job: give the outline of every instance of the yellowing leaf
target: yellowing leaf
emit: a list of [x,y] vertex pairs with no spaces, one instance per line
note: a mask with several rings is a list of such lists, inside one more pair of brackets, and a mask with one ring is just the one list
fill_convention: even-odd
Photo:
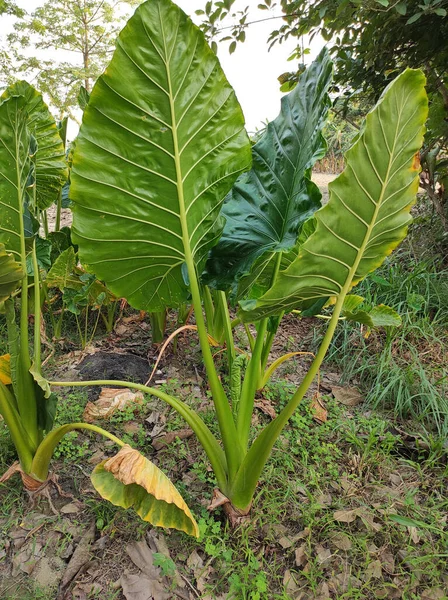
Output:
[[11,377],[10,360],[10,354],[6,354],[0,357],[0,382],[4,384],[4,385],[8,385],[12,383]]
[[136,450],[125,444],[115,456],[97,465],[91,475],[92,483],[99,494],[113,504],[127,509],[133,507],[142,519],[154,525],[181,530],[192,536],[199,537],[199,531],[198,526],[188,507],[175,487],[165,474],[152,463]]

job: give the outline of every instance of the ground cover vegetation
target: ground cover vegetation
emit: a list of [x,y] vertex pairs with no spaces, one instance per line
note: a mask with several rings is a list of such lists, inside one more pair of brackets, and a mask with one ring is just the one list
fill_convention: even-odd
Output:
[[[447,279],[440,276],[440,264],[429,265],[411,257],[386,258],[406,235],[419,182],[419,156],[428,112],[424,73],[407,68],[390,84],[370,113],[345,158],[345,170],[331,186],[329,203],[321,209],[321,194],[310,178],[313,165],[326,154],[322,132],[327,124],[333,65],[325,49],[282,102],[280,115],[253,146],[248,139],[239,105],[201,31],[169,0],[143,3],[120,34],[115,55],[89,95],[85,89],[83,127],[67,156],[62,125],[59,129],[38,92],[25,82],[13,83],[3,95],[0,110],[2,130],[0,291],[4,309],[5,354],[1,357],[0,409],[3,419],[5,503],[21,492],[10,481],[17,471],[35,502],[44,494],[53,515],[37,524],[43,544],[57,521],[64,490],[49,469],[53,457],[69,471],[74,495],[88,485],[87,505],[73,497],[65,513],[96,521],[80,539],[68,531],[53,531],[58,541],[94,550],[95,526],[104,550],[116,533],[138,573],[125,573],[119,581],[124,597],[135,599],[144,587],[151,597],[305,598],[310,597],[443,597],[444,525],[433,525],[444,505],[437,477],[445,476],[445,364],[431,369],[431,357],[443,351],[445,316],[439,302]],[[134,382],[131,376],[63,377],[50,343],[43,370],[41,336],[49,327],[59,338],[65,311],[71,314],[83,350],[91,344],[100,323],[111,333],[118,309],[127,310],[122,298],[141,314],[126,317],[128,325],[140,327],[146,311],[158,339],[163,339],[168,309],[178,309],[176,329],[168,340],[195,334],[200,342],[190,347],[192,375],[148,384],[164,356],[160,356],[148,381]],[[360,393],[330,385],[336,400],[322,401],[325,379],[321,372],[327,352],[346,378],[362,387],[371,405],[393,407],[400,417],[417,417],[417,430],[406,435],[373,412],[346,413],[360,402]],[[70,559],[63,579],[49,581],[60,597],[73,593],[118,597],[121,592],[97,571],[86,582],[76,580],[84,566],[73,551],[51,557],[58,562]],[[33,571],[43,554],[31,526],[22,545],[5,541],[3,557],[15,555],[14,573]],[[200,538],[196,543],[175,532],[167,539],[93,497],[91,485],[115,507],[134,508],[144,521],[180,530]],[[44,213],[52,203],[61,207],[64,186],[75,216],[72,230],[51,231]],[[275,340],[295,326],[312,338],[308,348],[280,344]],[[37,584],[6,583],[11,594],[45,594]],[[75,390],[104,387],[95,406]],[[169,552],[177,544],[185,549],[185,568]],[[417,344],[426,339],[429,359],[419,364]],[[426,477],[434,484],[427,504],[420,498]],[[209,509],[224,508],[225,520],[203,508],[215,487]],[[102,435],[110,441],[91,446],[88,432]],[[95,464],[90,484],[85,480],[84,462]],[[15,514],[2,520],[8,530],[18,528]],[[372,499],[366,495],[378,486],[387,490]],[[355,546],[355,573],[347,553]],[[375,367],[369,356],[373,347],[380,364]],[[109,416],[108,431],[95,422]],[[352,523],[350,533],[332,528]],[[26,544],[30,530],[37,552]],[[310,533],[315,524],[321,533],[316,540]],[[411,568],[423,562],[432,572]],[[401,552],[397,565],[390,549]],[[12,467],[13,447],[20,461]],[[238,542],[229,532],[238,526]],[[159,466],[176,481],[176,489]],[[336,535],[333,553],[327,544]],[[386,260],[381,272],[370,274]]]

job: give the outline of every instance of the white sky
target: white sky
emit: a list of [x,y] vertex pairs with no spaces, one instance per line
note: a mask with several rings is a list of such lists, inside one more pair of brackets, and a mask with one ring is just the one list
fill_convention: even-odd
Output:
[[[295,42],[292,38],[282,45],[276,45],[269,53],[267,42],[269,33],[275,28],[280,26],[281,19],[251,25],[246,32],[246,42],[238,45],[234,54],[228,55],[228,43],[222,44],[219,50],[219,57],[225,73],[235,90],[244,112],[248,130],[253,131],[262,126],[263,122],[274,119],[280,110],[280,102],[281,94],[277,77],[284,72],[294,70],[297,66],[297,61],[288,62],[287,59],[295,47]],[[280,14],[280,11],[272,12],[256,10],[259,0],[237,0],[234,8],[238,10],[250,5],[249,21],[259,19]],[[176,0],[178,5],[198,23],[199,18],[194,15],[195,10],[204,7],[206,0]],[[18,0],[17,4],[29,12],[43,4],[45,0]],[[311,54],[305,57],[307,65],[313,59],[323,45],[323,41],[314,39],[311,49]],[[0,25],[0,34],[4,34],[10,31],[12,21],[8,18],[2,18]]]

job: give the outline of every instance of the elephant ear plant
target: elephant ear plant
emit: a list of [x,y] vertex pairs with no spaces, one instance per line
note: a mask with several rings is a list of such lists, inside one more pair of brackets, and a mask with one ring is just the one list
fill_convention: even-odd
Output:
[[[282,123],[269,127],[251,173],[243,176],[232,193],[232,211],[244,211],[261,225],[259,250],[254,249],[252,263],[245,260],[237,270],[241,281],[263,261],[273,266],[261,296],[240,301],[239,320],[257,325],[258,333],[239,394],[232,407],[215,366],[208,339],[200,280],[209,251],[218,243],[223,231],[222,203],[238,176],[251,168],[251,150],[241,110],[217,60],[198,29],[171,0],[151,0],[141,5],[120,35],[112,61],[95,86],[85,111],[73,161],[71,197],[74,204],[74,238],[83,264],[105,282],[118,297],[124,296],[138,310],[158,311],[181,304],[191,295],[204,364],[213,400],[221,439],[216,439],[199,415],[178,399],[153,388],[118,381],[52,382],[51,386],[115,385],[133,387],[164,400],[184,417],[202,445],[212,465],[220,493],[219,498],[230,517],[248,514],[260,474],[280,433],[306,393],[322,363],[340,317],[346,295],[356,283],[381,264],[405,236],[418,186],[419,154],[427,112],[427,102],[422,71],[406,70],[388,87],[347,155],[347,168],[330,187],[330,203],[315,213],[315,225],[302,236],[301,226],[316,208],[316,191],[308,176],[314,159],[322,154],[320,130],[328,105],[327,91],[331,66],[325,51],[304,78],[305,87],[283,101]],[[306,377],[281,413],[253,440],[250,429],[262,347],[269,320],[292,310],[319,310],[325,304],[334,306],[325,336]],[[223,267],[214,272],[228,274],[228,258],[220,252]],[[120,505],[123,499],[110,494],[111,501]]]
[[[13,465],[0,479],[1,483],[18,471],[21,475],[25,488],[32,493],[44,493],[49,497],[49,485],[53,480],[49,472],[50,463],[54,449],[66,433],[75,430],[89,430],[112,440],[121,448],[117,455],[99,464],[92,474],[92,483],[102,496],[127,508],[132,506],[142,518],[158,525],[177,528],[193,535],[198,536],[198,527],[187,506],[168,478],[146,458],[113,435],[94,425],[83,423],[72,423],[53,428],[57,398],[51,391],[41,373],[40,325],[41,287],[37,250],[36,207],[45,205],[46,193],[58,194],[51,176],[53,165],[51,157],[47,154],[43,163],[39,163],[39,138],[32,135],[33,120],[30,116],[35,105],[36,97],[39,102],[39,117],[45,117],[48,128],[56,128],[38,92],[22,94],[23,88],[18,86],[0,105],[0,302],[4,303],[7,324],[9,353],[0,357],[0,414],[8,428],[20,462]],[[28,319],[29,315],[29,289],[34,297],[34,329],[32,357]],[[20,327],[16,322],[16,311],[20,313]]]

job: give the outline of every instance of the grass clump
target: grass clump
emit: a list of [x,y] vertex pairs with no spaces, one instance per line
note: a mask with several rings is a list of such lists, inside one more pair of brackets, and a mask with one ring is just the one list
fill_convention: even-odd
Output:
[[386,262],[384,266],[361,283],[356,289],[356,293],[364,297],[366,308],[382,304],[388,305],[398,311],[402,319],[401,327],[374,331],[369,334],[364,328],[348,323],[342,324],[333,342],[328,359],[337,365],[342,374],[343,382],[351,381],[360,386],[366,397],[368,404],[374,408],[392,409],[395,415],[402,419],[415,419],[429,430],[434,430],[444,438],[448,433],[448,357],[446,351],[448,340],[448,271],[436,257],[421,259],[416,257],[408,245]]

